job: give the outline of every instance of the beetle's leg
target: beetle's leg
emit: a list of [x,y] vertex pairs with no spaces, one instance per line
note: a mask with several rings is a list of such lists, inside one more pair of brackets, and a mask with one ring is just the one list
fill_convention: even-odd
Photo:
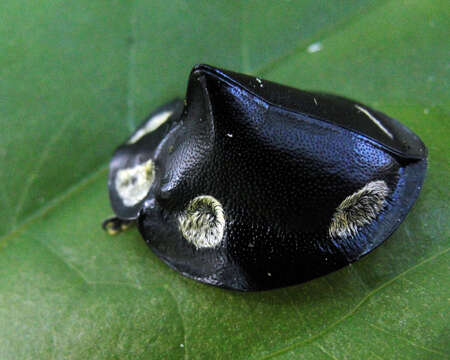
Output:
[[121,219],[117,217],[110,217],[103,221],[102,226],[103,229],[110,235],[115,235],[120,233],[126,230],[136,222],[133,220],[127,220]]

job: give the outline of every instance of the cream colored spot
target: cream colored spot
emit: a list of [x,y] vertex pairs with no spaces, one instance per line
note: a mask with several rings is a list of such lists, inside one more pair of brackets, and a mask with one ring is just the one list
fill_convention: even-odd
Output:
[[145,125],[135,132],[128,142],[128,144],[132,144],[135,143],[142,138],[142,137],[155,130],[168,120],[168,118],[172,115],[173,111],[164,111],[162,112],[157,114],[150,118],[145,124]]
[[223,237],[225,226],[225,220],[223,207],[218,200],[211,196],[205,195],[197,197],[190,201],[183,213],[178,218],[179,228],[185,239],[197,248],[213,248],[219,245]]
[[119,170],[116,175],[115,184],[116,189],[124,205],[128,207],[134,206],[139,202],[144,199],[148,192],[154,179],[154,165],[151,159],[146,162],[131,168]]
[[334,238],[343,238],[356,235],[361,227],[368,224],[374,220],[381,211],[385,205],[385,200],[389,193],[389,189],[384,181],[379,180],[368,183],[361,189],[343,200],[336,210],[332,218],[329,230],[329,235]]

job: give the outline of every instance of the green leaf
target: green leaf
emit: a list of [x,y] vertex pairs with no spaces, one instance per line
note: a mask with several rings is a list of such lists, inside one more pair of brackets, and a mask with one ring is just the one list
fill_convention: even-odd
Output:
[[[448,4],[444,0],[338,1],[245,2],[197,1],[27,1],[4,0],[0,4],[0,80],[0,183],[0,359],[141,359],[158,358],[223,359],[330,359],[445,359],[450,352],[448,301],[450,297],[448,273],[450,235],[448,134],[449,128]],[[237,293],[214,288],[186,279],[163,264],[147,247],[135,229],[117,237],[108,237],[100,228],[101,220],[111,214],[106,187],[107,163],[112,151],[153,108],[176,96],[183,96],[190,67],[196,62],[205,62],[303,88],[329,91],[356,98],[399,119],[420,135],[429,148],[429,169],[425,185],[416,206],[390,240],[358,262],[332,274],[297,286],[259,293]]]

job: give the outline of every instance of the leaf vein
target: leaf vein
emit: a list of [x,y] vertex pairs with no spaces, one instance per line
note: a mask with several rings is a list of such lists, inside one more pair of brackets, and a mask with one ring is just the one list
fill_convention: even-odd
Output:
[[51,254],[57,259],[65,265],[70,271],[74,273],[81,279],[84,284],[89,285],[90,285],[90,282],[83,272],[74,265],[68,261],[53,249],[47,244],[46,243],[41,241],[37,238],[36,237],[32,237],[35,241],[45,248]]
[[295,348],[308,344],[321,337],[325,335],[340,324],[358,312],[361,307],[366,303],[374,296],[382,290],[395,282],[411,272],[428,263],[436,259],[441,256],[445,255],[450,249],[449,247],[436,254],[428,258],[423,260],[410,268],[404,271],[378,287],[374,289],[370,292],[357,304],[348,312],[343,316],[318,333],[317,335],[313,336],[308,339],[293,343],[283,348],[277,350],[262,357],[261,359],[270,359],[285,353]]
[[133,90],[136,86],[136,78],[135,74],[136,60],[136,44],[137,39],[136,30],[136,21],[137,21],[135,1],[130,1],[130,38],[131,42],[129,46],[128,61],[127,89],[127,116],[127,124],[130,131],[134,131],[136,126],[135,123],[135,100],[133,95]]
[[40,153],[39,157],[36,163],[35,169],[33,171],[28,177],[23,190],[17,204],[15,211],[14,220],[12,221],[13,227],[17,226],[18,219],[21,212],[25,203],[26,199],[31,188],[39,174],[39,172],[42,167],[47,160],[51,152],[51,150],[59,139],[63,134],[73,116],[67,116],[62,122],[58,130],[52,135],[43,149]]
[[343,18],[335,24],[325,27],[324,27],[322,31],[318,31],[313,38],[303,39],[297,43],[297,45],[292,47],[292,50],[285,52],[269,62],[259,67],[255,72],[257,74],[263,76],[272,70],[278,65],[287,59],[300,53],[304,53],[307,47],[312,43],[316,41],[322,41],[338,32],[343,30],[352,24],[354,21],[368,15],[373,11],[390,1],[391,0],[379,0],[377,3],[363,10],[357,11]]
[[437,350],[429,348],[420,344],[418,344],[404,337],[393,332],[373,324],[369,324],[369,326],[381,332],[389,335],[390,336],[394,336],[399,339],[402,340],[415,347],[434,354],[442,355],[445,359],[448,355],[441,352]]
[[183,336],[184,342],[182,347],[184,351],[184,359],[187,360],[189,359],[188,355],[187,342],[187,338],[185,320],[183,315],[178,301],[172,292],[172,291],[169,286],[164,286],[164,288],[169,294],[175,303],[177,312],[180,318],[181,325],[183,330]]
[[325,354],[331,359],[336,360],[338,360],[338,358],[336,358],[333,354],[328,352],[324,347],[318,344],[314,345]]
[[73,185],[63,192],[58,196],[54,198],[45,205],[35,212],[30,216],[22,223],[14,228],[8,233],[0,237],[0,248],[4,246],[8,240],[14,239],[14,238],[22,233],[30,226],[39,219],[43,217],[53,210],[62,203],[66,200],[70,198],[102,176],[107,172],[108,166],[103,165],[95,171],[90,175]]

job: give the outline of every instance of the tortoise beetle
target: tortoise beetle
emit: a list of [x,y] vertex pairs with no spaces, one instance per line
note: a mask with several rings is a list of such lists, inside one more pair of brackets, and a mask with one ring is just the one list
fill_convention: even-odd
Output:
[[394,232],[409,211],[419,194],[425,177],[427,162],[427,149],[418,136],[397,121],[360,103],[338,96],[317,92],[307,92],[246,75],[204,65],[196,65],[190,74],[185,101],[175,100],[157,109],[114,154],[110,164],[108,185],[111,204],[117,217],[104,221],[104,228],[111,233],[119,232],[134,221],[150,248],[168,265],[186,276],[205,283],[242,291],[262,290],[297,284],[334,271],[357,260],[377,247]]

